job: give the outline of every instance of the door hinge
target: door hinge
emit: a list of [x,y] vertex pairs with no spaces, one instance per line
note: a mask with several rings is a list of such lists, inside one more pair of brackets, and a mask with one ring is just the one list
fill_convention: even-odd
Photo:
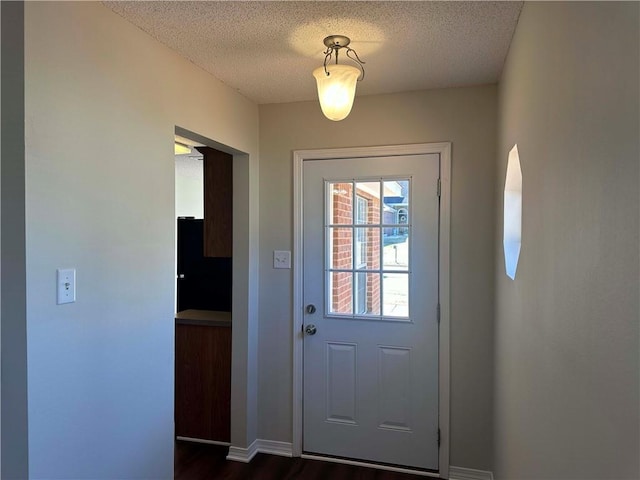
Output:
[[442,179],[438,178],[437,183],[437,196],[440,197],[441,195],[441,180]]
[[441,444],[441,431],[442,430],[438,429],[437,436],[437,442],[439,448]]
[[441,320],[441,306],[439,302],[437,305],[437,323],[439,324]]

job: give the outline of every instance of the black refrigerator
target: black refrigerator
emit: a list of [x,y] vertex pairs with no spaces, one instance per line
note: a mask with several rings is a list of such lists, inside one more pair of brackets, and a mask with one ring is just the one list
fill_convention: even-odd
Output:
[[231,311],[232,274],[231,269],[231,258],[221,257],[204,257],[204,225],[203,220],[190,217],[178,217],[177,222],[177,312],[192,309],[222,311]]

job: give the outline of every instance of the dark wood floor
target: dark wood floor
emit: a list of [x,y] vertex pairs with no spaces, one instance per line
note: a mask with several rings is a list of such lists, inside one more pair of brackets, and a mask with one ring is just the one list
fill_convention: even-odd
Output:
[[230,480],[365,480],[417,480],[425,478],[409,474],[404,474],[380,470],[298,458],[290,458],[263,454],[259,454],[248,464],[226,460],[228,447],[224,447],[180,441],[176,441],[175,456],[175,480],[209,480],[213,479]]

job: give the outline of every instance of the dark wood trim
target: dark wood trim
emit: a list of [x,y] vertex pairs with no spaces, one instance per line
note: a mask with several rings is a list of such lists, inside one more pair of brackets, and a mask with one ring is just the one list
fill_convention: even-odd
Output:
[[232,236],[233,158],[230,154],[208,147],[196,147],[199,152],[203,154],[204,196],[204,257],[232,257]]

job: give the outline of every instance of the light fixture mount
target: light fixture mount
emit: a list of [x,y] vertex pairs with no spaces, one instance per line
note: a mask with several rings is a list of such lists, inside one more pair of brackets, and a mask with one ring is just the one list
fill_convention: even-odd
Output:
[[335,54],[335,64],[338,65],[338,57],[340,49],[346,48],[346,56],[357,64],[361,72],[358,78],[358,81],[363,80],[365,73],[363,65],[365,63],[358,57],[357,52],[348,46],[351,42],[349,37],[342,35],[331,35],[324,38],[323,42],[326,47],[324,65],[325,74],[329,76],[330,74],[327,68],[327,64]]
[[323,42],[327,48],[334,49],[338,49],[343,47],[347,47],[351,42],[350,38],[342,35],[330,35],[325,38]]

